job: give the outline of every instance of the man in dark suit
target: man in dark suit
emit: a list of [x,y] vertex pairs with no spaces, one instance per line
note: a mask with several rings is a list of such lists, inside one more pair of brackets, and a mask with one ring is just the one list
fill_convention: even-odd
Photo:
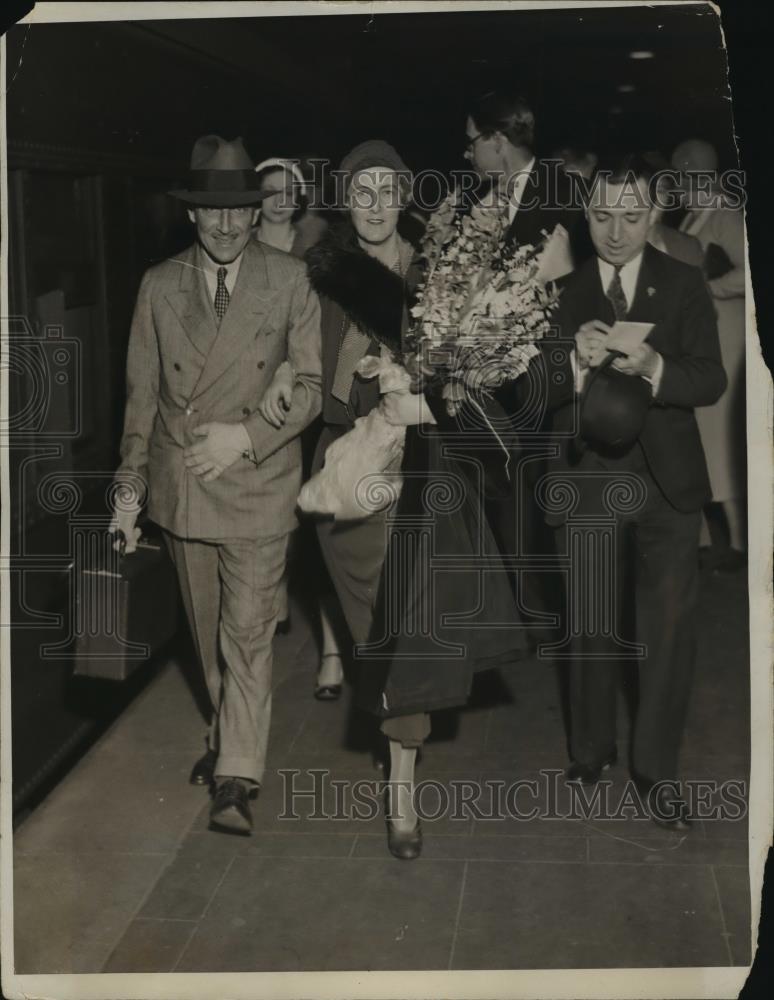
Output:
[[[574,378],[566,381],[577,390],[554,413],[553,429],[563,441],[560,458],[551,467],[555,483],[564,480],[578,500],[570,516],[548,518],[558,527],[558,550],[566,552],[573,519],[607,517],[614,522],[612,588],[599,604],[597,620],[570,635],[571,759],[567,779],[592,785],[616,758],[616,702],[620,653],[624,642],[618,629],[624,600],[633,603],[639,670],[639,701],[634,722],[631,756],[632,773],[655,821],[678,830],[688,827],[687,811],[676,784],[678,759],[694,664],[700,510],[710,497],[707,469],[693,409],[716,402],[726,385],[713,306],[699,270],[665,255],[646,242],[654,213],[646,164],[632,155],[598,176],[587,212],[596,255],[572,276],[563,289],[558,318],[563,337],[575,339]],[[616,435],[610,413],[590,413],[599,398],[597,381],[608,374],[594,371],[610,356],[606,344],[616,320],[654,324],[643,344],[613,362],[619,386],[644,411],[632,441],[615,446],[584,440],[574,430],[595,418],[613,443]],[[587,592],[570,596],[569,618],[578,621],[578,597],[588,612],[592,588],[602,586],[599,546],[574,548],[571,574]],[[615,500],[616,482],[622,491]]]
[[[507,204],[508,224],[504,243],[510,246],[537,246],[550,238],[554,263],[551,279],[569,273],[578,262],[575,235],[583,223],[582,194],[561,167],[561,160],[539,160],[534,153],[535,114],[522,96],[490,91],[472,105],[466,124],[466,157],[482,179],[491,180],[492,192],[485,199],[496,194]],[[533,499],[535,485],[544,471],[549,448],[542,405],[532,405],[525,398],[525,380],[506,386],[480,401],[489,423],[497,429],[502,441],[507,441],[511,455],[509,479],[506,475],[502,450],[489,435],[488,426],[475,427],[475,414],[471,417],[473,450],[486,469],[486,512],[503,554],[519,559],[550,554],[553,543]],[[515,581],[516,596],[531,634],[548,634],[539,616],[558,611],[547,574],[520,568]]]

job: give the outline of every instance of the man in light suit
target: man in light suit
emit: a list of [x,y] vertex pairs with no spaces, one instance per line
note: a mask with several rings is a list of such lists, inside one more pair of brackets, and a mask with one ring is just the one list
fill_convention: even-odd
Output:
[[[194,143],[189,189],[171,193],[185,202],[198,239],[184,252],[149,269],[142,279],[132,325],[127,359],[127,399],[118,482],[146,485],[148,516],[163,528],[178,574],[182,596],[214,709],[206,755],[194,766],[191,782],[215,786],[211,814],[212,828],[249,835],[253,823],[248,800],[256,794],[263,777],[271,710],[271,644],[278,617],[289,534],[295,525],[294,509],[301,482],[300,432],[320,411],[320,308],[299,260],[251,239],[260,199],[251,162],[241,143],[207,135]],[[295,376],[292,405],[282,428],[272,428],[256,409],[278,366],[288,360]],[[113,522],[133,548],[138,505],[124,498]]]
[[[613,607],[599,605],[613,625],[597,620],[571,637],[570,702],[572,763],[567,773],[568,780],[593,785],[616,759],[616,704],[619,668],[621,613],[624,602],[634,605],[636,621],[634,637],[644,653],[639,660],[639,700],[632,737],[631,768],[639,790],[657,824],[681,831],[690,821],[677,782],[678,758],[696,654],[695,617],[698,587],[698,550],[701,509],[710,496],[708,473],[693,409],[716,401],[726,386],[713,307],[700,270],[666,255],[647,242],[654,214],[646,162],[633,155],[600,171],[587,213],[596,256],[572,275],[561,292],[558,321],[565,339],[575,339],[575,396],[569,366],[563,383],[569,390],[555,412],[553,427],[565,443],[551,471],[578,492],[574,518],[615,517],[614,576],[606,581],[600,577],[601,547],[576,546],[572,578],[584,581],[586,609],[607,584],[613,585]],[[644,342],[613,362],[618,373],[606,382],[629,399],[638,418],[628,438],[617,443],[616,419],[606,402],[605,373],[593,374],[610,357],[607,344],[617,319],[653,325]],[[569,551],[564,516],[548,517],[559,530],[558,551]],[[612,489],[617,480],[621,502],[630,483],[629,502],[615,504]],[[608,440],[590,437],[588,430],[594,424]],[[615,412],[629,421],[625,404]]]

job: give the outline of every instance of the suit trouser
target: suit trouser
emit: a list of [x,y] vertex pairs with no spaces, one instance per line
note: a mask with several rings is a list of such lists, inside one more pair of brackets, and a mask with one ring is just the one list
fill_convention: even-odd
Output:
[[[698,591],[698,552],[700,512],[679,512],[669,504],[646,469],[636,470],[646,487],[647,497],[639,512],[616,518],[615,584],[612,589],[619,635],[645,645],[645,655],[639,660],[638,681],[639,694],[632,740],[631,765],[636,776],[654,781],[677,779],[678,756],[688,705],[696,653],[696,610]],[[612,650],[610,637],[586,634],[572,638],[573,659],[570,667],[571,755],[574,761],[596,768],[615,747],[617,698],[621,660],[599,658]],[[634,636],[627,636],[620,625],[628,602],[630,608],[633,595]],[[582,562],[573,569],[573,577],[587,580],[592,585],[582,564],[588,552],[580,545],[572,556]],[[560,536],[560,551],[567,551]],[[600,513],[590,508],[580,513]]]
[[214,712],[209,734],[210,748],[217,751],[216,776],[241,777],[260,784],[264,776],[271,712],[272,641],[282,602],[282,590],[289,534],[253,539],[234,539],[214,541],[183,539],[165,532],[167,543],[178,574],[182,598],[203,671]]

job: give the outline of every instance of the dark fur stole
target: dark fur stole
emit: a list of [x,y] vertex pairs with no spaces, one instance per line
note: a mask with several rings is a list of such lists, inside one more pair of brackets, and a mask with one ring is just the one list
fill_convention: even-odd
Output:
[[362,331],[385,345],[396,354],[401,351],[403,317],[407,301],[407,290],[403,279],[360,248],[352,226],[348,224],[331,228],[319,242],[307,252],[305,259],[310,283],[318,294],[337,303],[352,322]]

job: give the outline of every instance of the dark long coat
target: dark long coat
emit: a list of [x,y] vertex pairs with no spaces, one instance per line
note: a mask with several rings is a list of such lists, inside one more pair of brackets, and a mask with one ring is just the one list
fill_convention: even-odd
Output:
[[[439,418],[439,426],[408,427],[402,468],[403,487],[397,508],[389,517],[388,532],[362,530],[363,546],[380,546],[378,551],[362,557],[382,559],[368,642],[356,650],[360,666],[357,695],[360,706],[385,718],[465,704],[475,671],[521,657],[528,647],[509,584],[483,512],[474,467],[461,464],[445,453],[441,400],[427,398]],[[379,404],[377,380],[366,381],[356,376],[348,407],[334,398],[331,391],[342,336],[352,321],[372,338],[369,353],[378,353],[380,342],[399,352],[407,329],[409,301],[421,274],[414,261],[404,281],[360,249],[349,227],[331,233],[307,255],[310,282],[321,298],[323,354],[323,415],[326,425],[314,465],[321,467],[328,443]]]

